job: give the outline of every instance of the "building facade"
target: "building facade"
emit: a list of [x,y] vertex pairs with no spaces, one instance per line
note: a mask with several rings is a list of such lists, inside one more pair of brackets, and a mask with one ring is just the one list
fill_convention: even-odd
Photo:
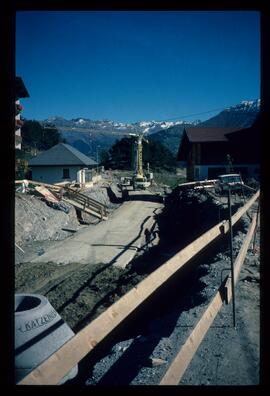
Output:
[[211,179],[215,179],[218,175],[226,173],[240,173],[244,179],[251,178],[259,179],[260,167],[259,139],[260,133],[259,119],[249,128],[244,128],[236,130],[235,128],[220,128],[210,127],[199,128],[201,127],[186,128],[183,133],[179,148],[177,157],[178,161],[185,161],[187,169],[187,181],[193,181]]
[[38,181],[51,184],[63,182],[77,182],[79,177],[78,173],[83,169],[91,170],[97,167],[97,163],[73,147],[67,144],[60,143],[41,153],[29,161],[29,165],[32,173],[32,180]]
[[21,135],[21,128],[23,124],[23,122],[21,119],[21,112],[23,108],[21,104],[20,103],[20,98],[25,98],[30,96],[27,90],[21,77],[16,77],[15,82],[15,149],[17,149],[21,150],[21,144],[22,140]]

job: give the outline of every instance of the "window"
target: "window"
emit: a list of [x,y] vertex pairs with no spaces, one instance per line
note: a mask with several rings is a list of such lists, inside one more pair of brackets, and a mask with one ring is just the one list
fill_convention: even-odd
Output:
[[64,168],[63,171],[63,179],[67,179],[70,178],[69,168]]

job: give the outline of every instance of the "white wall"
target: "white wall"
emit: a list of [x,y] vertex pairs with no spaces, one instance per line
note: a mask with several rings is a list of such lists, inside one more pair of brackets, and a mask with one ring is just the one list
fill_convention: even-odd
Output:
[[[70,181],[77,180],[77,173],[80,169],[80,166],[33,166],[31,167],[32,171],[32,180],[34,181],[38,181],[51,184],[66,181]],[[69,169],[70,178],[68,179],[63,179],[63,169]]]
[[[194,167],[195,176],[195,180],[204,180],[208,179],[208,169],[211,168],[223,167],[226,168],[226,165],[198,165]],[[233,168],[248,168],[248,177],[256,178],[260,177],[258,171],[256,174],[256,170],[260,168],[258,164],[243,164],[239,165],[237,164],[233,164]]]

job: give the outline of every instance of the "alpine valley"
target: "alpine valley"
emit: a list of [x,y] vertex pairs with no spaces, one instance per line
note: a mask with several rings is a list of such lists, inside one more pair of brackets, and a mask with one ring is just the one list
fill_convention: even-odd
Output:
[[259,114],[260,108],[260,99],[252,101],[242,101],[241,103],[223,110],[215,116],[203,122],[197,121],[188,122],[179,120],[174,122],[162,121],[142,121],[130,124],[108,120],[97,121],[85,118],[79,118],[68,120],[58,116],[50,117],[39,122],[43,125],[54,125],[59,131],[68,143],[87,155],[94,158],[103,150],[107,151],[116,141],[129,136],[129,133],[143,133],[150,139],[158,141],[171,150],[174,155],[176,155],[184,128],[189,126],[204,127],[227,127],[242,128],[251,126]]

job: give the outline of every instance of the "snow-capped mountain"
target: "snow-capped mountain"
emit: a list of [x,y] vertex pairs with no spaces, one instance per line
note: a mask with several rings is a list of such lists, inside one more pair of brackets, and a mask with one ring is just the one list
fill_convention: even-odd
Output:
[[[133,125],[138,125],[138,128],[143,130],[144,133],[149,135],[155,133],[160,132],[167,129],[177,125],[183,125],[187,124],[187,122],[182,120],[177,120],[179,121],[142,121]],[[199,121],[192,121],[188,123],[192,125],[197,125]]]
[[258,112],[260,109],[261,103],[261,99],[255,99],[257,100],[249,101],[243,101],[240,103],[234,106],[232,106],[225,110],[235,111],[248,112]]
[[240,103],[230,107],[224,110],[215,116],[199,124],[201,126],[233,127],[238,128],[247,127],[251,126],[259,114],[261,102],[260,99],[253,100],[245,100]]
[[145,120],[134,123],[127,123],[109,120],[93,120],[81,117],[69,120],[58,116],[50,117],[43,121],[39,121],[43,124],[54,124],[61,133],[68,143],[72,145],[87,155],[92,156],[96,156],[97,151],[107,150],[114,144],[116,140],[128,136],[129,133],[144,133],[152,139],[160,142],[170,149],[173,153],[177,152],[180,141],[184,128],[190,126],[234,127],[238,128],[251,126],[255,120],[260,110],[260,99],[255,100],[246,100],[239,103],[224,110],[215,116],[203,122],[198,121],[187,122],[182,120],[170,121],[149,121]]
[[[90,129],[94,129],[96,132],[100,130],[100,131],[121,132],[132,133],[137,132],[141,133],[150,134],[155,133],[159,131],[164,130],[176,125],[182,125],[187,122],[179,120],[177,121],[142,121],[134,123],[129,123],[117,122],[110,120],[93,120],[85,118],[79,118],[68,120],[58,116],[53,116],[41,122],[44,123],[50,123],[54,124],[57,128],[61,129],[70,128],[76,130],[77,128]],[[194,125],[198,123],[195,121],[190,123]]]
[[[126,123],[109,120],[93,120],[83,117],[67,120],[64,117],[54,116],[40,122],[43,124],[51,124],[55,125],[67,142],[72,145],[85,154],[91,156],[96,156],[97,151],[107,150],[114,144],[117,139],[121,139],[129,135],[129,133],[144,133],[145,135],[153,137],[157,134],[159,135],[157,140],[162,140],[164,133],[166,136],[168,130],[173,127],[179,127],[180,129],[173,138],[168,134],[168,140],[164,135],[165,141],[165,145],[169,148],[176,146],[175,142],[179,140],[179,132],[184,128],[185,122],[181,120],[171,121],[141,121],[134,123]],[[197,125],[198,120],[188,124]]]

